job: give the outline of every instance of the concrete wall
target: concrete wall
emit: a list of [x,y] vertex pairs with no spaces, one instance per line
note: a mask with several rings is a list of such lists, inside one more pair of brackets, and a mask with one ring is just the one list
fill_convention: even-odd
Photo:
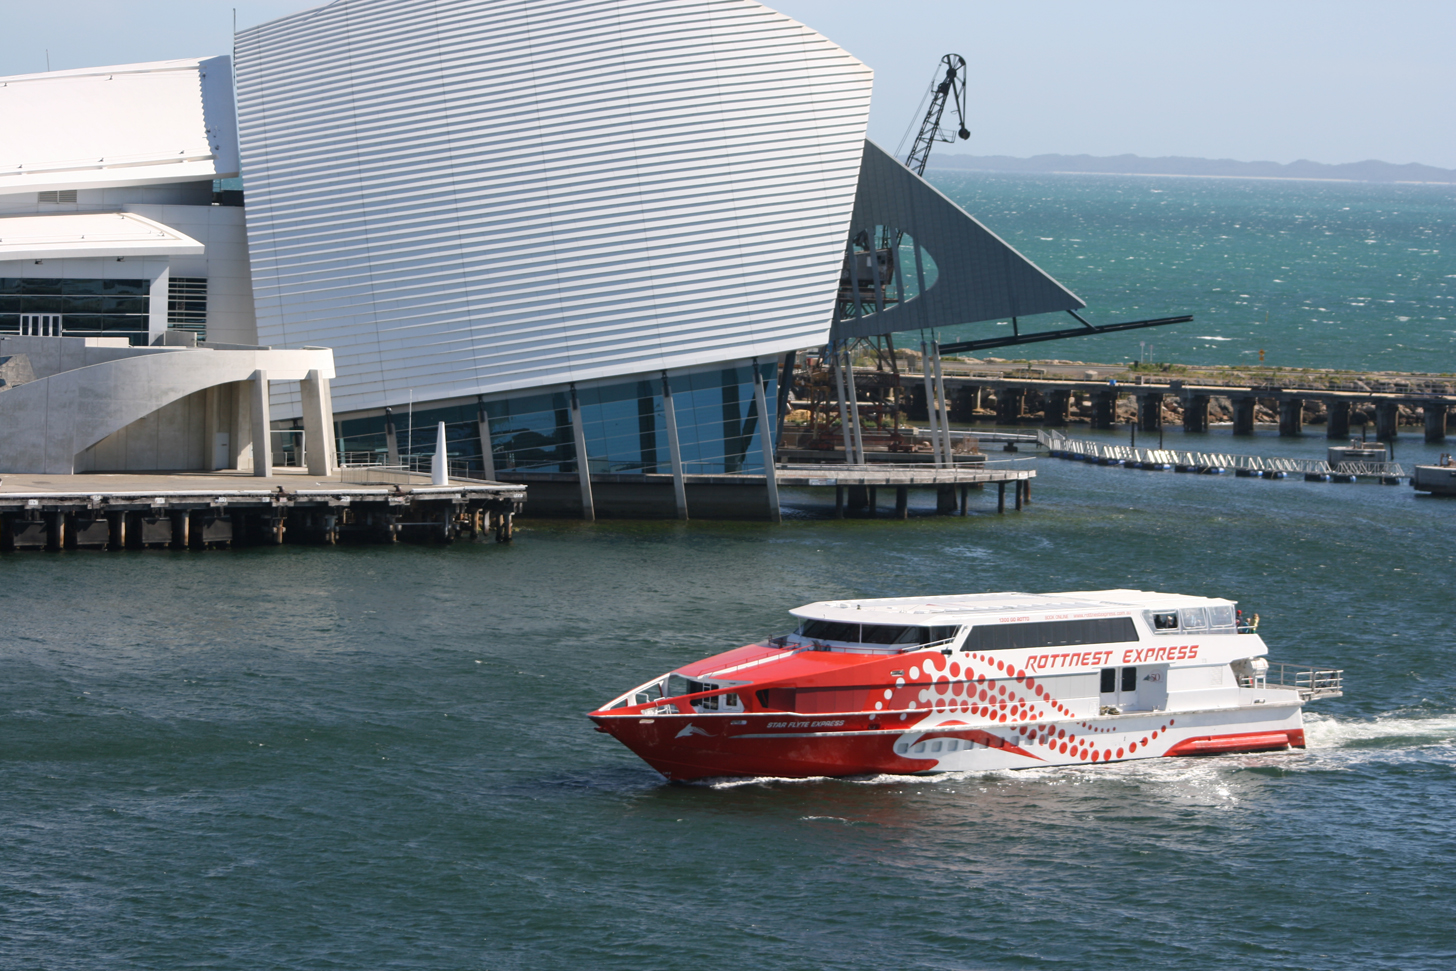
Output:
[[[315,370],[325,382],[333,377],[332,353],[327,350],[239,350],[99,346],[83,338],[11,338],[0,342],[0,352],[26,353],[36,373],[36,380],[0,392],[0,471],[69,474],[81,468],[122,470],[208,468],[215,464],[215,433],[228,430],[230,437],[228,457],[239,468],[251,468],[251,452],[243,451],[243,403],[255,374],[263,371],[269,381],[303,381]],[[318,419],[326,428],[333,422],[331,413]]]

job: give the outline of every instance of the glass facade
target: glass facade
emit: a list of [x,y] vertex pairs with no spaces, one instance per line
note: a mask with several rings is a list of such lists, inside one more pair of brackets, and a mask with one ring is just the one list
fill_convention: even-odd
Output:
[[21,315],[58,314],[62,317],[63,333],[68,336],[128,337],[133,344],[145,345],[148,341],[150,302],[150,282],[144,280],[51,279],[0,278],[0,333],[17,334],[21,332]]
[[[497,471],[575,473],[577,462],[569,391],[521,395],[477,405],[396,410],[392,416],[400,458],[434,454],[437,422],[445,421],[450,461],[476,472],[483,469],[478,420],[481,407],[489,416],[493,461]],[[773,433],[773,403],[776,399],[776,367],[773,363],[762,365],[769,416],[766,422],[757,412],[751,366],[711,369],[669,378],[685,474],[763,471],[761,435]],[[578,389],[589,471],[596,473],[671,473],[668,437],[660,378]],[[339,450],[345,461],[383,461],[387,451],[386,415],[339,421]]]

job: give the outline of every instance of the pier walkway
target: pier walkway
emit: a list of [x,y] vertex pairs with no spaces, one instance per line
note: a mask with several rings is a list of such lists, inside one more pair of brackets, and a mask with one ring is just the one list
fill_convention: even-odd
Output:
[[1350,482],[1377,481],[1386,484],[1398,484],[1407,475],[1401,465],[1393,462],[1340,462],[1333,465],[1324,460],[1276,458],[1224,453],[1211,453],[1172,449],[1152,449],[1077,440],[1052,432],[1044,432],[1042,441],[1052,457],[1146,470],[1209,474],[1233,473],[1240,477],[1285,478],[1291,475],[1302,475],[1306,481]]
[[494,533],[498,542],[511,540],[513,520],[525,501],[526,489],[521,485],[459,481],[432,487],[428,476],[410,476],[410,482],[375,483],[368,470],[345,470],[350,475],[314,476],[303,470],[275,469],[268,478],[237,472],[55,475],[7,474],[0,478],[0,550],[95,548],[117,550],[156,547],[184,549],[292,543],[446,542]]

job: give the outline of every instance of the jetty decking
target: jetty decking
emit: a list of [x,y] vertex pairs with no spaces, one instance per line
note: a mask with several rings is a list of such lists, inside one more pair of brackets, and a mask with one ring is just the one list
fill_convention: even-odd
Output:
[[1225,453],[1214,453],[1172,449],[1152,449],[1077,440],[1048,432],[1044,440],[1051,457],[1149,470],[1209,474],[1233,473],[1238,477],[1287,478],[1290,474],[1301,475],[1307,481],[1342,482],[1375,481],[1390,485],[1398,484],[1406,474],[1401,464],[1393,462],[1352,461],[1331,463],[1326,460],[1275,458]]
[[[424,542],[441,543],[493,534],[500,543],[512,539],[513,520],[525,501],[525,487],[501,483],[461,482],[431,487],[428,477],[414,476],[409,483],[345,482],[343,476],[319,477],[277,468],[269,478],[228,472],[133,475],[6,475],[0,478],[0,550],[125,549],[159,548],[192,549],[251,545]],[[364,470],[352,470],[354,479],[369,479]]]

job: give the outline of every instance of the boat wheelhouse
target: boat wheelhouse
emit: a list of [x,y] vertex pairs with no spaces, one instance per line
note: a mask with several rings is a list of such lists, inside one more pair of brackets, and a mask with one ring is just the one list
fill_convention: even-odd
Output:
[[1153,757],[1302,749],[1304,702],[1342,694],[1342,671],[1267,662],[1264,641],[1240,620],[1234,601],[1131,590],[1107,590],[1041,594],[1005,593],[822,602],[796,608],[794,631],[685,665],[617,697],[588,717],[672,781],[722,776],[796,777],[985,770],[1104,762]]

